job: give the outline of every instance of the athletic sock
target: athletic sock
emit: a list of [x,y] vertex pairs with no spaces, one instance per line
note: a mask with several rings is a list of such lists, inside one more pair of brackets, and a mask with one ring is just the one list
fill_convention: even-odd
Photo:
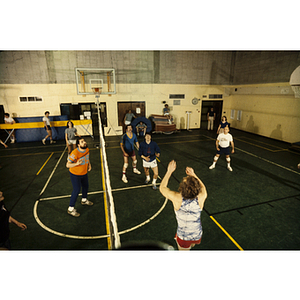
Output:
[[71,212],[74,210],[74,207],[69,206],[68,210]]
[[152,184],[155,185],[156,183],[156,179],[153,179]]
[[150,175],[147,175],[146,178],[147,181],[150,181]]
[[82,198],[82,202],[86,202],[87,200],[87,198]]

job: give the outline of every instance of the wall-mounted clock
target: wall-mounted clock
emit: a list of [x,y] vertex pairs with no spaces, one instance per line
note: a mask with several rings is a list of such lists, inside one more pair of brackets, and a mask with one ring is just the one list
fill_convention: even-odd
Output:
[[192,103],[193,105],[197,105],[199,101],[199,99],[197,99],[196,97],[192,99]]

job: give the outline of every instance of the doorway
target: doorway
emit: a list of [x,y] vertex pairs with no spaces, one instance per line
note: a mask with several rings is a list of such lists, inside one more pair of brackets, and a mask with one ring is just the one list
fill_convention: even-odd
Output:
[[216,113],[216,117],[214,121],[214,130],[217,130],[218,127],[220,122],[221,122],[223,105],[223,100],[213,101],[208,101],[204,100],[203,102],[202,100],[201,117],[201,124],[200,128],[203,129],[207,129],[208,124],[207,115],[207,114],[211,107],[213,107],[214,112]]
[[[80,119],[80,115],[84,115],[86,111],[87,112],[90,112],[92,121],[93,134],[95,137],[99,137],[99,125],[97,109],[97,105],[94,103],[80,103],[76,104],[68,103],[64,103],[60,104],[61,115],[67,115],[69,119],[74,120],[78,120]],[[100,111],[100,115],[102,126],[103,133],[104,133],[104,129],[107,125],[107,120],[106,103],[102,101],[99,105]]]
[[118,126],[122,126],[123,128],[123,132],[125,132],[124,119],[126,114],[130,109],[136,118],[141,117],[145,117],[145,101],[140,101],[138,102],[119,102],[117,103],[118,107]]

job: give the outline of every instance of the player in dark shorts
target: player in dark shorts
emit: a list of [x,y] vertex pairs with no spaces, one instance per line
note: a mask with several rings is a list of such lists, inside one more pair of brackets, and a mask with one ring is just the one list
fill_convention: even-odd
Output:
[[132,131],[132,126],[130,125],[126,125],[126,130],[125,134],[121,137],[120,146],[123,153],[124,160],[123,171],[122,181],[125,183],[129,182],[128,181],[126,176],[126,172],[128,165],[128,159],[130,156],[132,160],[133,172],[137,174],[141,174],[141,172],[136,168],[137,162],[136,155],[134,149],[134,142],[139,150],[139,144],[136,136]]

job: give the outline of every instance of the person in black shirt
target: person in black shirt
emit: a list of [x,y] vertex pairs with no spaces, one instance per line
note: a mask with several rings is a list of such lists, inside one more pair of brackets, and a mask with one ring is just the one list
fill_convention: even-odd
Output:
[[208,130],[213,130],[213,125],[216,115],[216,114],[213,109],[213,107],[210,107],[212,108],[208,111],[207,115],[208,123]]
[[3,250],[10,250],[11,248],[9,237],[10,234],[9,223],[13,223],[15,224],[23,230],[24,230],[28,227],[24,224],[19,222],[10,216],[10,212],[6,209],[3,203],[4,197],[3,198],[3,194],[0,190],[0,249]]

